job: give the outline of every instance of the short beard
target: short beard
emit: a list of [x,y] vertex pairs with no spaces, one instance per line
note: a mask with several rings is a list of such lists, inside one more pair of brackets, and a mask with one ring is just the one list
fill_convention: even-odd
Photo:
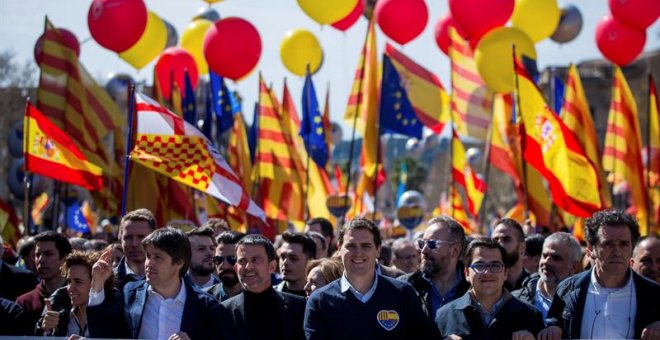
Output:
[[[239,280],[238,277],[235,272],[231,271],[222,271],[218,276],[219,279],[225,287],[233,287],[238,284],[239,284]],[[232,274],[231,276],[227,275],[221,275],[224,273],[228,273]]]
[[191,265],[190,270],[194,273],[199,276],[206,276],[210,275],[214,272],[213,268],[206,268],[202,265]]
[[430,278],[435,276],[440,275],[444,272],[445,272],[442,267],[432,262],[425,262],[420,268],[423,274]]
[[520,257],[519,253],[517,251],[511,254],[507,254],[507,258],[508,266],[506,267],[510,268],[512,267],[519,261]]

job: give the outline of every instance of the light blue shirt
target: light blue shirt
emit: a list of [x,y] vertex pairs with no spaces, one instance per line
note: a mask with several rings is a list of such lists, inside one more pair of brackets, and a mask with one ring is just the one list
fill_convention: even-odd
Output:
[[340,283],[340,290],[343,294],[350,290],[357,299],[364,303],[368,302],[373,295],[376,289],[378,281],[378,274],[374,272],[374,281],[370,289],[364,294],[360,293],[358,290],[353,287],[346,277],[345,274],[341,276]]
[[179,293],[173,298],[165,298],[155,291],[149,286],[147,290],[147,298],[144,309],[138,338],[143,339],[151,339],[166,340],[172,335],[180,331],[181,324],[186,298],[186,288],[182,279]]

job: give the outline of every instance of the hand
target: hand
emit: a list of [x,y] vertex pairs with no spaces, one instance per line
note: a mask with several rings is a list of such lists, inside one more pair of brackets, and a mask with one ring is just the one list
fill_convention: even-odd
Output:
[[540,331],[537,338],[539,340],[560,340],[562,336],[562,330],[560,327],[556,326],[550,326]]
[[178,332],[176,333],[171,335],[168,339],[169,340],[190,340],[189,336],[184,332]]
[[444,340],[462,340],[462,337],[459,336],[454,334],[452,334],[444,338]]
[[100,257],[98,261],[93,265],[92,270],[92,279],[91,288],[93,292],[99,292],[103,290],[104,284],[107,279],[111,277],[112,273],[112,249],[107,249]]
[[519,330],[521,331],[517,331],[512,334],[512,340],[534,340],[534,335],[530,332],[526,330]]
[[641,335],[641,339],[648,340],[646,339],[651,339],[656,340],[660,339],[660,321],[656,321],[646,326],[642,331]]
[[50,299],[45,299],[46,308],[46,312],[42,319],[42,323],[41,327],[46,333],[51,331],[56,328],[59,322],[60,314],[58,311],[53,311]]

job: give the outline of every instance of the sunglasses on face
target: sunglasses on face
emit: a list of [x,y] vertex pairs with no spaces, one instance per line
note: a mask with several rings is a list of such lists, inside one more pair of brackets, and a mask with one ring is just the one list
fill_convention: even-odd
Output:
[[236,264],[237,260],[236,256],[232,255],[228,256],[221,256],[217,255],[213,257],[213,262],[217,265],[221,265],[225,260],[229,263],[228,264],[232,266]]
[[486,272],[486,270],[490,270],[491,273],[499,273],[503,271],[505,267],[504,263],[499,262],[495,262],[489,264],[478,262],[469,266],[473,271],[479,274],[482,274]]
[[426,246],[431,250],[433,250],[437,248],[442,244],[453,244],[457,242],[453,241],[447,241],[431,239],[426,240],[422,239],[417,239],[416,241],[417,247],[421,250]]

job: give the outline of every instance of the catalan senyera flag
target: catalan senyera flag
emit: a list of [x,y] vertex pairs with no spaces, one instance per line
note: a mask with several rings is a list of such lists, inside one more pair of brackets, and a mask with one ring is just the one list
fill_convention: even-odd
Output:
[[649,196],[651,207],[650,213],[652,217],[653,226],[650,226],[651,232],[658,232],[660,229],[660,106],[653,76],[649,75],[649,138],[649,142],[647,146],[649,159],[648,164]]
[[332,135],[332,125],[330,121],[330,87],[328,86],[326,90],[324,109],[322,115],[322,120],[324,128],[327,147],[328,151],[331,152],[333,146]]
[[599,147],[595,128],[593,120],[579,74],[575,65],[571,65],[568,70],[567,78],[565,87],[563,104],[560,115],[562,120],[573,134],[584,151],[587,157],[595,167],[599,178],[601,199],[603,203],[603,208],[609,208],[612,204],[612,200],[611,195],[601,163],[601,153]]
[[452,82],[451,105],[453,120],[459,134],[482,140],[486,140],[491,118],[492,94],[487,87],[479,75],[473,56],[473,52],[468,41],[462,38],[455,29],[450,27],[449,31],[450,39],[449,54],[451,61]]
[[644,168],[642,162],[642,144],[636,102],[621,70],[618,66],[614,66],[612,96],[608,120],[603,157],[603,168],[611,174],[615,185],[624,181],[628,184],[633,205],[635,206],[640,227],[640,232],[644,235],[648,232],[647,219],[647,188],[644,176]]
[[559,118],[547,105],[540,91],[522,65],[516,60],[514,66],[517,79],[517,96],[520,100],[518,106],[522,122],[523,156],[548,182],[554,203],[563,210],[579,217],[588,217],[602,207],[599,190],[598,174],[571,132]]
[[31,215],[32,221],[35,225],[42,225],[43,221],[43,217],[46,211],[50,205],[52,200],[49,197],[46,191],[33,200],[32,205]]
[[[5,242],[15,248],[18,241],[22,236],[22,234],[19,228],[20,220],[13,207],[9,204],[0,199],[0,234]],[[0,247],[2,246],[0,243]]]
[[252,201],[241,183],[241,179],[236,176],[223,158],[201,132],[178,116],[142,94],[136,94],[137,126],[135,145],[130,155],[132,160],[144,166],[167,176],[172,179],[205,193],[209,194],[241,209],[252,215],[264,219],[264,212],[256,203]]
[[120,109],[103,88],[98,85],[79,61],[74,51],[65,44],[58,30],[46,18],[42,55],[42,60],[39,66],[41,70],[37,99],[37,108],[56,125],[68,133],[71,139],[90,162],[104,169],[108,176],[120,176],[121,172],[114,174],[109,172],[113,171],[111,152],[103,144],[104,137],[124,124]]
[[477,217],[486,191],[486,183],[479,178],[468,163],[464,147],[455,130],[452,129],[453,134],[452,143],[452,175],[455,183],[461,185],[465,190],[467,198],[469,212],[473,216]]
[[434,216],[443,215],[451,217],[459,223],[463,227],[464,231],[467,235],[472,234],[473,230],[472,229],[471,222],[463,206],[460,194],[456,187],[454,187],[450,190],[451,194],[451,197],[447,198],[446,192],[442,194],[438,206],[434,209],[433,214]]
[[101,175],[103,171],[100,167],[90,163],[69,136],[61,129],[35,108],[29,102],[26,106],[24,122],[24,136],[27,149],[24,150],[26,170],[47,177],[60,181],[76,185],[92,190],[100,190],[103,186]]
[[252,159],[251,161],[249,146],[247,140],[247,132],[244,119],[241,112],[237,112],[234,116],[233,120],[234,120],[228,144],[227,155],[227,160],[234,172],[242,181],[243,185],[248,192],[252,192],[252,187],[253,183],[251,179],[252,169]]
[[440,133],[446,124],[450,119],[450,98],[436,75],[419,65],[389,44],[386,44],[385,55],[389,57],[393,67],[397,70],[418,119],[427,127],[436,133]]

